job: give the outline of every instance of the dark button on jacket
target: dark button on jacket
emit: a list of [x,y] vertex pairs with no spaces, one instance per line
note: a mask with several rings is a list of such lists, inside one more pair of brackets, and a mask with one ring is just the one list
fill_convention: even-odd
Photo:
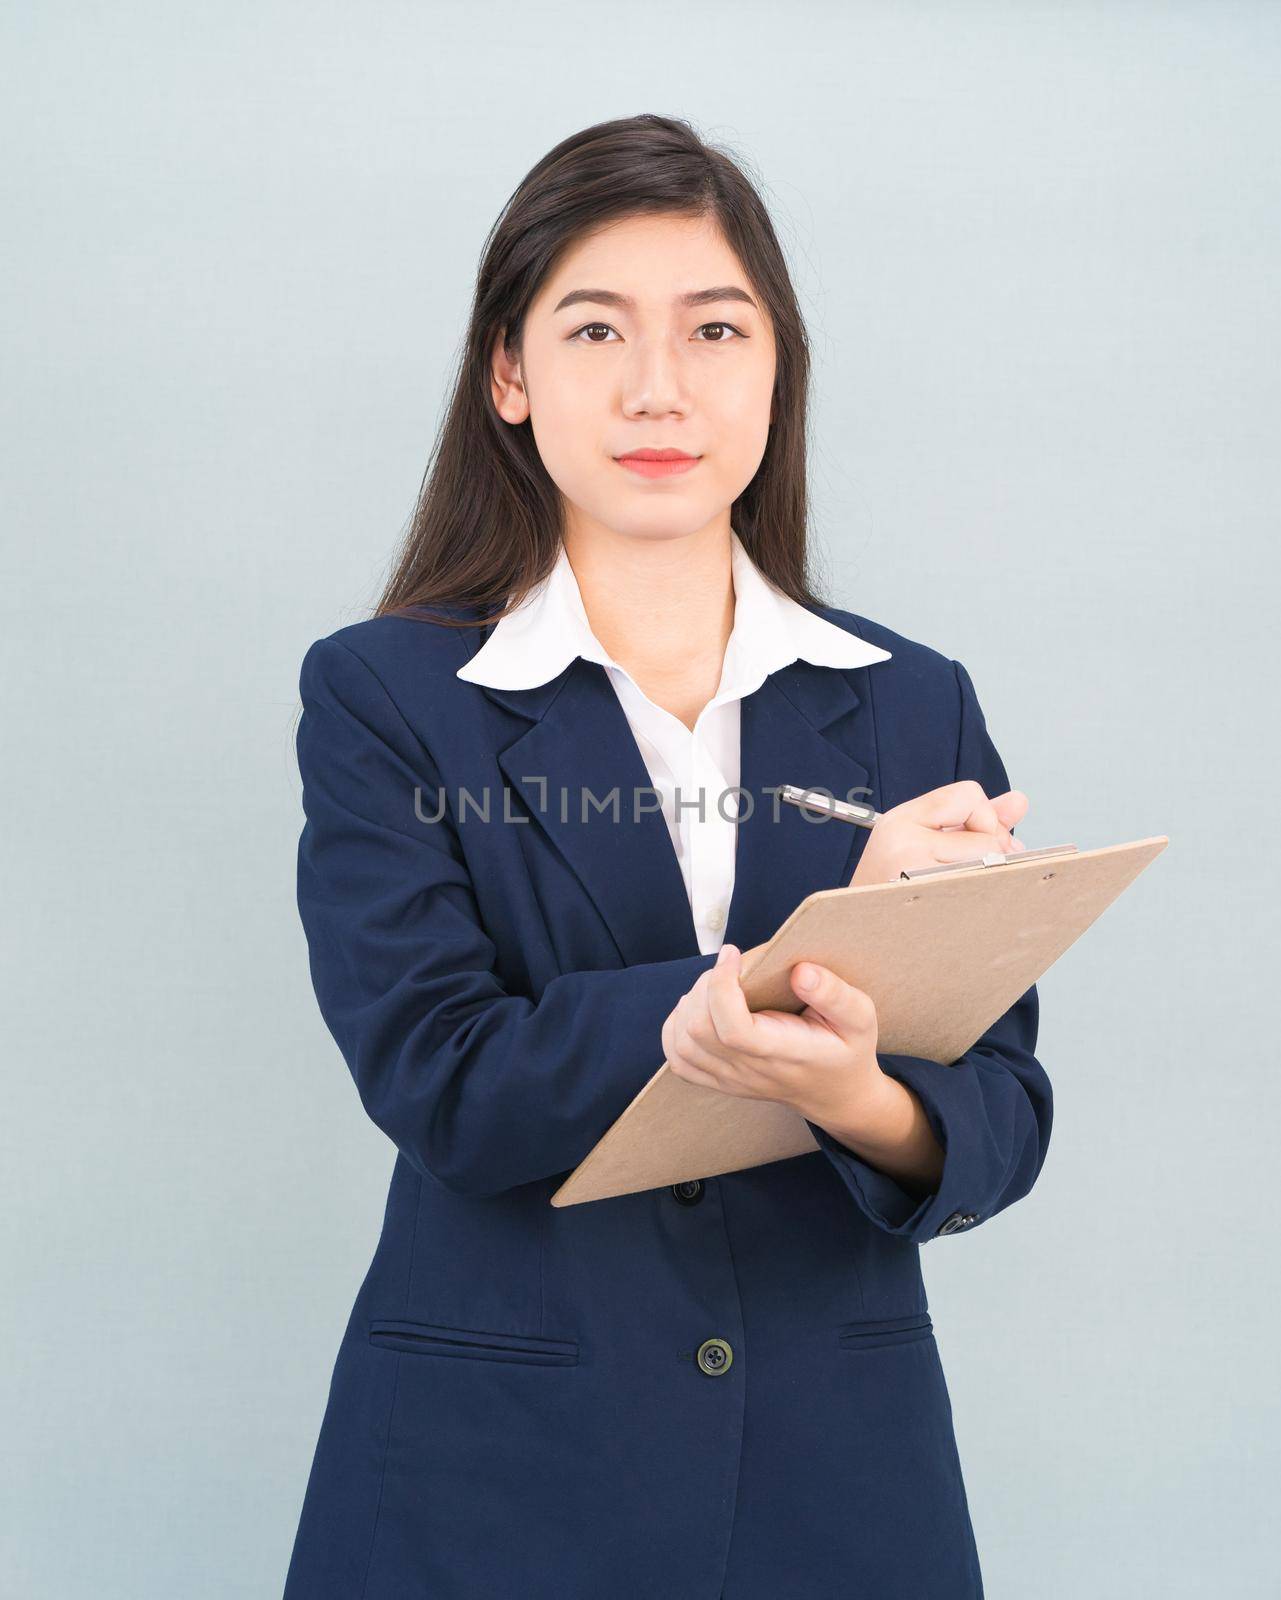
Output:
[[979,1219],[976,1212],[952,1212],[947,1218],[936,1230],[936,1235],[947,1235],[971,1225]]
[[705,1341],[699,1348],[697,1354],[697,1362],[702,1371],[711,1376],[719,1376],[728,1371],[733,1359],[733,1351],[728,1342],[719,1338],[712,1338]]

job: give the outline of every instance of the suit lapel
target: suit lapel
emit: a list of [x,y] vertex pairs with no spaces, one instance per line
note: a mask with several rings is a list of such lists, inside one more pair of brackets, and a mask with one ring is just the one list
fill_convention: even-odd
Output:
[[838,798],[877,802],[872,792],[875,753],[871,719],[850,679],[862,680],[870,668],[844,669],[818,666],[799,660],[769,676],[759,689],[742,701],[740,783],[744,792],[736,848],[735,884],[724,939],[744,949],[767,940],[809,892],[847,886],[866,839],[866,830],[810,812],[778,799],[775,791],[787,784],[830,791]]
[[[577,658],[555,680],[519,691],[480,685],[489,699],[528,723],[496,756],[506,782],[523,799],[531,817],[576,875],[606,921],[626,965],[655,962],[699,954],[692,912],[665,820],[657,808],[634,818],[633,796],[640,791],[642,805],[657,802],[646,765],[603,665]],[[772,790],[787,784],[831,790],[839,798],[871,799],[874,746],[870,718],[853,683],[869,670],[821,667],[799,660],[773,674],[741,702],[740,801],[734,888],[724,938],[744,949],[767,939],[807,893],[847,884],[867,833],[840,821],[822,820],[778,800]]]
[[483,685],[485,694],[506,708],[532,720],[532,724],[497,755],[509,786],[523,797],[534,826],[540,826],[579,879],[603,916],[627,966],[698,954],[697,938],[681,871],[661,809],[644,810],[658,804],[644,760],[604,667],[579,657],[556,679],[532,689],[502,690]]

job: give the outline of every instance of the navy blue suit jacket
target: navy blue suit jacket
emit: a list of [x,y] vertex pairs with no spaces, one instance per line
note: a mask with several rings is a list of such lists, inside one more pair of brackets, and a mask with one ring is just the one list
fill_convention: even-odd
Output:
[[[661,1024],[715,956],[701,954],[677,859],[660,812],[630,810],[651,779],[603,667],[579,659],[542,687],[504,692],[455,677],[485,633],[379,616],[316,641],[303,659],[298,747],[306,819],[298,852],[298,900],[318,1002],[368,1114],[397,1149],[382,1231],[339,1348],[289,1569],[284,1600],[756,1600],[860,1596],[873,1600],[969,1600],[983,1591],[946,1386],[920,1269],[919,1246],[982,1226],[1031,1189],[1045,1159],[1052,1119],[1051,1084],[1034,1055],[1039,1001],[1033,987],[956,1063],[882,1054],[882,1067],[918,1094],[946,1155],[937,1189],[914,1194],[811,1123],[818,1151],[730,1175],[561,1209],[548,1199],[662,1063]],[[766,940],[807,893],[848,884],[868,834],[773,804],[771,786],[794,783],[867,798],[881,811],[955,779],[975,779],[990,796],[1010,786],[961,663],[850,613],[821,606],[818,613],[892,652],[891,660],[852,670],[793,662],[742,702],[741,781],[755,807],[740,827],[726,939],[744,949]],[[618,786],[621,818],[581,806],[584,787],[601,803]]]

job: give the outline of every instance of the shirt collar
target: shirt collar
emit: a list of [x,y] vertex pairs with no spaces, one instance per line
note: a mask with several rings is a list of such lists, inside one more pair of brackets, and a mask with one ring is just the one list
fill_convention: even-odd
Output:
[[[775,587],[753,562],[736,532],[731,528],[731,567],[735,596],[734,623],[725,654],[721,682],[715,698],[736,698],[753,692],[772,673],[798,659],[830,667],[858,667],[889,659],[891,654],[819,616]],[[502,689],[530,689],[555,677],[578,656],[631,678],[606,652],[590,627],[572,566],[563,543],[552,571],[530,591],[519,608],[500,619],[481,648],[455,675],[460,679]]]

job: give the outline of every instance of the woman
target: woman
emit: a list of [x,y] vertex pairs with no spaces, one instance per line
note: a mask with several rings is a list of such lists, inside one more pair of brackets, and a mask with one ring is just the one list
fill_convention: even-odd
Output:
[[[783,258],[762,202],[737,165],[679,121],[646,115],[594,127],[562,143],[527,175],[488,240],[455,395],[402,557],[376,615],[315,642],[302,662],[300,903],[317,997],[369,1115],[398,1148],[382,1233],[339,1351],[289,1572],[285,1600],[753,1600],[858,1595],[874,1600],[960,1600],[983,1592],[947,1393],[918,1262],[921,1243],[980,1225],[1031,1190],[1047,1150],[1053,1102],[1035,1051],[1038,1000],[1033,988],[956,1064],[877,1054],[875,1008],[865,994],[806,962],[792,968],[801,1014],[746,1011],[739,966],[808,893],[1015,845],[1027,797],[1012,791],[960,662],[815,598],[806,581],[806,340]],[[811,1125],[813,1154],[593,1203],[553,1208],[549,1198],[666,1059],[690,1082],[785,1103]],[[784,782],[867,798],[885,815],[872,831],[821,822],[772,798]]]

